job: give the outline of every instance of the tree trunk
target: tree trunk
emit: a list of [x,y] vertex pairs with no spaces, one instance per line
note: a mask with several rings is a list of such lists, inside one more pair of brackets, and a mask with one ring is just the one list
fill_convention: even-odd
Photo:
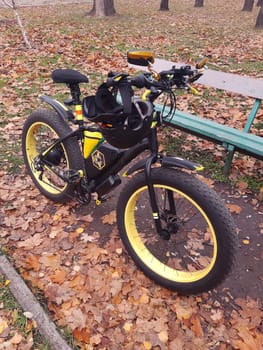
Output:
[[106,16],[105,1],[103,0],[95,0],[95,5],[96,7],[95,12],[95,16],[98,17],[102,17]]
[[88,16],[95,16],[96,10],[96,2],[97,1],[93,0],[93,6],[91,10],[87,13],[85,14]]
[[255,28],[263,28],[263,4],[262,4],[259,11],[256,22]]
[[98,17],[111,16],[115,15],[116,13],[114,6],[114,0],[94,0],[93,2],[93,6],[91,11],[86,14],[89,16],[94,16]]
[[169,11],[169,0],[161,0],[160,7],[160,11]]
[[106,12],[106,16],[112,16],[116,14],[116,11],[114,5],[114,0],[104,0],[105,2]]
[[254,4],[254,0],[245,0],[244,5],[242,11],[247,11],[251,12],[253,9]]
[[204,5],[204,0],[195,0],[195,5],[193,6],[198,7],[203,7]]

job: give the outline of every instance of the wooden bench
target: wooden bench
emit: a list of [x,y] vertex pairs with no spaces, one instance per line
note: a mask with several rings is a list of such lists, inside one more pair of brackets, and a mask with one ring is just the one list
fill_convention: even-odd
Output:
[[[228,151],[228,154],[224,168],[224,172],[227,176],[229,174],[234,154],[237,151],[257,158],[263,160],[263,138],[257,135],[249,133],[250,130],[259,110],[263,97],[263,80],[241,76],[234,74],[221,72],[207,69],[204,74],[196,83],[222,90],[226,90],[241,95],[251,97],[255,99],[253,107],[248,116],[245,126],[243,130],[239,130],[229,126],[188,113],[184,111],[176,110],[173,117],[168,122],[168,124],[199,137],[207,139],[215,143],[220,144]],[[170,69],[173,65],[177,66],[177,63],[156,59],[153,68],[158,71]],[[164,106],[156,105],[157,110],[162,110]],[[220,111],[217,112],[220,116]]]

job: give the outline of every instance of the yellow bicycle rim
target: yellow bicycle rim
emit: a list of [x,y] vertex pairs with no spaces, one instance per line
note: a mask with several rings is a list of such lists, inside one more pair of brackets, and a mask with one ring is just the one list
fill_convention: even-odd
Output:
[[[33,164],[35,157],[40,153],[37,149],[38,143],[35,136],[38,131],[40,127],[45,127],[50,129],[54,134],[55,132],[50,126],[45,123],[39,122],[32,124],[28,130],[26,137],[26,149],[27,159],[33,175],[42,188],[46,191],[52,194],[58,194],[64,191],[67,185],[66,182],[62,187],[58,187],[54,184],[43,174],[43,180],[40,179],[41,172],[35,169]],[[63,145],[62,145],[66,159],[67,165],[69,162],[65,150]],[[46,171],[52,173],[52,170],[46,166]]]
[[155,188],[160,188],[170,190],[188,200],[199,212],[209,227],[213,242],[214,245],[213,254],[209,263],[206,267],[197,271],[185,271],[177,270],[168,266],[156,258],[146,246],[143,241],[137,229],[135,220],[136,204],[138,198],[143,191],[148,191],[147,186],[141,187],[130,197],[125,210],[125,227],[130,244],[137,255],[147,267],[160,276],[170,281],[182,283],[191,283],[200,280],[206,276],[214,267],[217,255],[217,242],[215,232],[211,222],[201,207],[190,197],[177,189],[164,185],[154,185]]

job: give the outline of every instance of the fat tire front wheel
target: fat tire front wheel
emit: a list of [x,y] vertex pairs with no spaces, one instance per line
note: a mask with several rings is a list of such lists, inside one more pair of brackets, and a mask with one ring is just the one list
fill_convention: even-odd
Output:
[[117,209],[117,220],[120,236],[129,254],[140,269],[149,277],[159,284],[169,289],[185,294],[195,294],[210,290],[222,282],[231,270],[234,260],[236,232],[232,217],[222,201],[215,192],[193,175],[174,169],[154,168],[152,172],[152,179],[156,195],[162,227],[166,235],[162,236],[157,233],[150,204],[148,190],[144,173],[136,174],[123,190],[119,198]]
[[27,170],[37,188],[48,198],[56,202],[69,202],[73,197],[76,184],[67,182],[55,174],[60,172],[66,174],[83,169],[83,162],[81,153],[77,139],[73,137],[67,139],[62,143],[58,144],[56,148],[50,152],[51,163],[50,166],[43,166],[40,170],[36,165],[36,160],[39,154],[50,146],[58,138],[66,136],[72,131],[67,123],[57,114],[50,110],[44,109],[38,109],[29,116],[24,125],[22,133],[22,148],[24,160]]

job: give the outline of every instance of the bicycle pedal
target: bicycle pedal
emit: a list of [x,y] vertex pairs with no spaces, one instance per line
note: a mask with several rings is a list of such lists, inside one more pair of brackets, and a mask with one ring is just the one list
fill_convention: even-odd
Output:
[[83,176],[83,171],[81,170],[75,171],[69,170],[67,174],[65,174],[67,178],[67,181],[70,183],[78,183]]
[[110,197],[109,195],[106,195],[101,197],[96,199],[95,201],[97,206],[98,206],[107,201]]

